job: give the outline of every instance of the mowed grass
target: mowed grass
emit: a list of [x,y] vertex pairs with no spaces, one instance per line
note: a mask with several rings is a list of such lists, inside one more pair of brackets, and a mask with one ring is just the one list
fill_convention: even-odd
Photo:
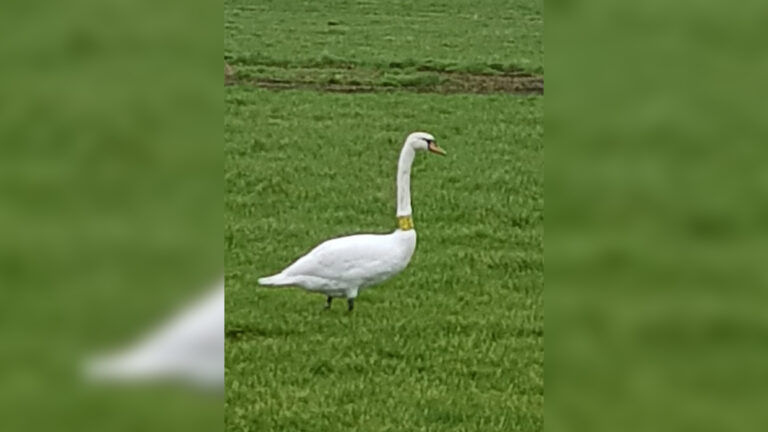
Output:
[[[350,95],[292,91],[275,93],[238,86],[225,88],[225,167],[226,187],[225,234],[227,290],[226,303],[226,425],[228,431],[534,431],[543,429],[544,374],[543,353],[543,97],[415,94],[411,93]],[[341,300],[329,311],[323,311],[324,297],[295,288],[259,288],[256,278],[275,273],[320,242],[332,237],[361,232],[387,233],[395,228],[395,172],[399,150],[407,132],[428,130],[448,152],[447,157],[419,153],[412,171],[412,195],[418,246],[409,267],[394,279],[362,292],[351,315]]]
[[394,1],[376,0],[360,1],[338,0],[311,2],[292,0],[269,0],[256,3],[250,0],[226,0],[224,9],[225,29],[224,49],[226,60],[239,65],[257,65],[299,67],[304,66],[334,66],[345,65],[374,66],[380,69],[410,67],[492,73],[501,70],[523,70],[534,73],[543,73],[544,64],[543,43],[543,0],[506,0]]

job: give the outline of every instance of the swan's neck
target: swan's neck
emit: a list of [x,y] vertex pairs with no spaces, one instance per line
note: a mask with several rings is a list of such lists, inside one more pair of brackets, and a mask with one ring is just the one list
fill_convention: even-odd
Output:
[[401,230],[406,230],[413,229],[411,201],[410,194],[410,176],[411,168],[415,155],[415,151],[410,145],[405,144],[401,152],[398,165],[397,178],[397,211],[398,225]]

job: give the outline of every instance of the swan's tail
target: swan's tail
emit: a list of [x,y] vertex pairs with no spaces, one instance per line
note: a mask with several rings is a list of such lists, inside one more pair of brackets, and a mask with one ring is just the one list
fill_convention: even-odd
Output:
[[288,285],[291,283],[288,277],[287,277],[281,273],[274,275],[270,276],[257,279],[260,285],[271,286],[275,286]]

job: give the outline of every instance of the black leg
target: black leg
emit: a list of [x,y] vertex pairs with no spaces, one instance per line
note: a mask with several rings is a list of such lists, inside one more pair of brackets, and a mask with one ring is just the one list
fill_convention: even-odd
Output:
[[330,309],[332,301],[333,298],[331,296],[327,296],[327,300],[326,302],[325,309]]
[[350,312],[353,310],[354,306],[354,298],[349,298],[348,300],[347,298],[348,306],[348,311]]

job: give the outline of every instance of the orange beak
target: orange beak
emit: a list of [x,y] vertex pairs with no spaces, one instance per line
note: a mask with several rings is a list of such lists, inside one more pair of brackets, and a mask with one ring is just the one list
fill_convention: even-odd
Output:
[[446,151],[441,148],[433,141],[431,141],[428,145],[428,150],[431,152],[441,155],[446,155]]

